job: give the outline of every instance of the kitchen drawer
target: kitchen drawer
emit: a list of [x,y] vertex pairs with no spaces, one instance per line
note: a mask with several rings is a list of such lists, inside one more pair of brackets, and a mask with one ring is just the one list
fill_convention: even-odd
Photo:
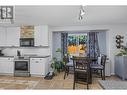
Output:
[[14,60],[14,58],[8,58],[4,57],[6,58],[2,57],[4,58],[0,58],[0,62],[10,61],[9,62],[11,61],[12,63]]
[[29,58],[32,60],[43,60],[45,58]]
[[7,58],[7,59],[9,62],[13,62],[14,60],[14,58]]
[[46,59],[42,58],[30,58],[30,62],[33,63],[41,63]]
[[1,61],[6,60],[8,58],[1,57],[0,60]]

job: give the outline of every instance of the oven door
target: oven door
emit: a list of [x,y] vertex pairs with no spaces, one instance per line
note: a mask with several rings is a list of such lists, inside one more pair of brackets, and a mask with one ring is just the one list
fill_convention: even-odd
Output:
[[29,71],[29,62],[27,61],[15,61],[15,71]]

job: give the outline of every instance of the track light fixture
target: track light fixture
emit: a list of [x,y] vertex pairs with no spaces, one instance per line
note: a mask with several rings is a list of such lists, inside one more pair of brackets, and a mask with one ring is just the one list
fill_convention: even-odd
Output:
[[79,16],[79,20],[82,20],[83,18],[80,14]]
[[83,19],[83,15],[85,15],[85,12],[82,5],[80,6],[79,15],[79,20],[82,20]]

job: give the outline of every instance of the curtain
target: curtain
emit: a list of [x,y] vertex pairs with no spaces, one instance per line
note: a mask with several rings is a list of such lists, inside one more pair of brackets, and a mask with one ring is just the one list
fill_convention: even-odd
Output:
[[67,45],[68,41],[67,39],[68,37],[68,33],[61,33],[61,50],[62,54],[61,57],[62,55],[62,59],[64,55],[68,53]]
[[100,53],[98,41],[98,35],[97,34],[99,33],[95,32],[89,32],[88,35],[88,42],[87,46],[88,48],[88,52],[87,52],[89,57],[92,58],[98,58],[100,55]]

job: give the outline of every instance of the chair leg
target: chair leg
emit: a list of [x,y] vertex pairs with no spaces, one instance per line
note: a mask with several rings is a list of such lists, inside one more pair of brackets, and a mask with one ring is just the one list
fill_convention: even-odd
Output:
[[105,80],[105,70],[103,70],[103,80]]
[[75,89],[75,81],[73,84],[73,89]]
[[89,89],[89,84],[87,82],[87,89]]
[[67,67],[65,67],[65,71],[64,78],[65,79],[67,71]]
[[66,75],[66,71],[65,70],[64,78],[65,80]]
[[102,70],[100,70],[102,81],[103,79]]
[[67,67],[67,77],[69,73],[69,67]]
[[87,74],[87,89],[89,89],[89,79],[88,78],[89,76]]
[[75,74],[74,76],[73,87],[74,90],[75,88]]
[[90,78],[90,83],[92,83],[92,69],[90,67],[90,73],[89,80]]

